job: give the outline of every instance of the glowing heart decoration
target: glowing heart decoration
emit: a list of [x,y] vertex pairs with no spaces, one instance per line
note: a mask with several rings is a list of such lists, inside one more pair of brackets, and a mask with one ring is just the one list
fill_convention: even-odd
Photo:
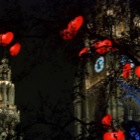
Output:
[[103,39],[103,43],[105,46],[112,47],[112,43],[109,39],[105,39],[104,41]]
[[129,77],[131,73],[131,64],[130,63],[126,63],[123,67],[122,75],[124,79],[130,78]]
[[60,30],[60,34],[64,40],[69,40],[73,38],[75,36],[76,36],[77,33],[81,26],[82,26],[84,19],[82,16],[79,16],[77,17],[68,24],[67,28],[61,31]]
[[103,136],[103,140],[125,140],[125,136],[123,131],[119,130],[118,130],[114,132],[106,132]]
[[20,51],[21,47],[22,46],[18,43],[14,44],[10,49],[10,52],[11,56],[17,56]]
[[64,40],[69,40],[73,38],[76,34],[76,32],[73,32],[69,29],[64,29],[64,30],[60,32],[60,34]]
[[80,28],[82,25],[84,20],[82,16],[79,16],[77,17],[68,24],[68,29],[71,29],[76,31],[77,32]]
[[87,49],[86,47],[82,49],[79,53],[79,57],[80,57],[84,54],[88,53],[88,47]]
[[136,76],[140,78],[140,66],[138,66],[135,68],[135,72]]
[[2,34],[1,37],[1,44],[4,46],[8,45],[9,44],[10,44],[14,37],[14,34],[11,32],[7,32],[6,34]]
[[110,114],[105,115],[102,119],[102,124],[107,125],[109,126],[104,126],[105,128],[109,128],[107,127],[111,126],[112,119],[112,115]]
[[95,48],[97,53],[101,54],[105,54],[106,53],[111,49],[112,45],[112,44],[111,40],[107,39],[106,39],[102,41],[99,41],[93,44],[93,45]]

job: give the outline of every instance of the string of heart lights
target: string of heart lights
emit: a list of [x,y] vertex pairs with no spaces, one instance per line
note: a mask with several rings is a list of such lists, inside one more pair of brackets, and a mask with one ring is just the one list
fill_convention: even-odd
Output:
[[10,46],[9,46],[12,41],[13,41],[14,37],[14,36],[13,32],[7,32],[4,34],[0,34],[0,43],[2,47],[6,47],[9,48],[9,52],[11,56],[17,56],[19,53],[21,49],[21,46],[19,42],[16,42],[14,45]]

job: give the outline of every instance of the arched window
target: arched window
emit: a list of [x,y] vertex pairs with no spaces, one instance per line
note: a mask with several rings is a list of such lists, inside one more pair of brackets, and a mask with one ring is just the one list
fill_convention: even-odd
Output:
[[124,110],[124,119],[126,120],[130,120],[139,121],[140,119],[139,115],[140,113],[140,98],[134,94],[130,93],[126,93],[123,98]]

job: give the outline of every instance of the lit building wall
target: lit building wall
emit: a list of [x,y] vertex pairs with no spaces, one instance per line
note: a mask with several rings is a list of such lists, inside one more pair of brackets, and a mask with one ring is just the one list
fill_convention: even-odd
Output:
[[16,126],[19,122],[20,117],[15,104],[15,87],[11,80],[11,70],[9,65],[8,64],[8,59],[4,58],[1,60],[0,71],[0,139],[8,139],[9,136],[11,140],[12,140],[16,138],[16,134],[15,129]]
[[14,108],[15,106],[15,90],[14,92],[15,88],[14,85],[11,80],[11,70],[8,65],[8,60],[6,59],[2,59],[2,64],[0,66],[0,107],[5,107]]
[[[84,88],[80,90],[84,96],[84,99],[80,96],[80,112],[79,110],[80,115],[79,119],[83,120],[87,123],[93,121],[101,121],[102,117],[106,114],[111,114],[113,117],[113,124],[116,129],[119,125],[125,121],[140,121],[139,117],[140,113],[140,93],[139,91],[140,87],[139,78],[135,74],[135,68],[137,64],[133,61],[131,63],[135,64],[131,69],[131,74],[127,79],[123,78],[122,73],[122,69],[126,62],[124,63],[122,62],[123,56],[118,48],[115,53],[109,52],[103,55],[97,54],[93,56],[86,60],[85,66],[88,74],[83,77],[82,82]],[[126,57],[128,54],[127,62],[129,62],[129,59],[135,60],[140,64],[140,51],[139,47],[140,43],[140,16],[139,9],[132,0],[126,0],[122,2],[121,0],[107,0],[101,1],[103,0],[97,0],[97,4],[95,7],[95,18],[91,20],[90,24],[93,22],[94,32],[100,36],[112,39],[120,40],[128,47],[124,48],[129,51],[126,51]],[[96,71],[95,68],[96,63],[99,57],[104,57],[103,68],[100,72]],[[88,40],[91,44],[98,39]],[[140,4],[139,0],[135,0],[136,4]],[[87,40],[85,40],[85,46],[89,48],[87,44]],[[131,87],[133,89],[126,89],[126,87],[129,88]],[[138,90],[138,93],[135,93],[135,90]],[[80,130],[77,134],[80,134]]]

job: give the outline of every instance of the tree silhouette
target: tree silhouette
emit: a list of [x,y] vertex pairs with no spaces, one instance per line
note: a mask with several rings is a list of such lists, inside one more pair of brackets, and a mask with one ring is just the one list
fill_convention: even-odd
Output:
[[[131,56],[136,52],[138,55],[139,37],[139,26],[134,26],[133,19],[134,15],[139,15],[139,1],[132,2],[132,0],[130,0],[130,5],[127,0],[123,2],[119,0],[117,1],[113,1],[107,0],[102,2],[101,0],[91,1],[92,0],[82,1],[77,0],[75,1],[62,0],[56,1],[25,1],[24,3],[20,0],[8,1],[10,0],[3,0],[0,6],[1,10],[0,19],[1,19],[0,26],[0,31],[3,32],[10,30],[15,33],[15,40],[19,40],[22,46],[22,49],[20,53],[17,57],[10,57],[12,69],[12,79],[16,86],[16,103],[21,111],[21,127],[25,140],[34,139],[67,139],[65,140],[72,139],[78,140],[87,139],[101,139],[100,131],[103,135],[104,130],[100,124],[101,123],[95,124],[95,122],[87,124],[72,115],[73,107],[72,108],[73,94],[73,88],[74,78],[79,64],[81,60],[78,56],[79,51],[84,47],[84,43],[86,36],[96,42],[105,38],[116,39],[120,39],[122,46],[126,47],[123,51],[127,52],[127,55],[130,55],[129,51],[125,51],[128,49],[135,51]],[[64,41],[60,36],[59,32],[66,27],[68,23],[78,15],[82,15],[85,21],[78,33],[72,40]],[[72,124],[76,121],[80,122],[84,128],[89,128],[83,132],[82,131],[80,136],[74,137]],[[117,33],[122,37],[113,37],[112,26],[115,26],[114,30],[117,30],[117,24],[123,25],[120,33]],[[115,17],[108,16],[106,12],[110,8],[114,8]],[[130,24],[130,30],[124,30],[126,23]],[[131,14],[129,20],[126,18],[128,11],[129,9]],[[101,107],[102,105],[102,100],[98,100]],[[87,138],[82,138],[85,137],[82,133],[86,133]],[[95,53],[95,50],[91,47],[91,51]],[[132,59],[137,61],[137,57]]]

